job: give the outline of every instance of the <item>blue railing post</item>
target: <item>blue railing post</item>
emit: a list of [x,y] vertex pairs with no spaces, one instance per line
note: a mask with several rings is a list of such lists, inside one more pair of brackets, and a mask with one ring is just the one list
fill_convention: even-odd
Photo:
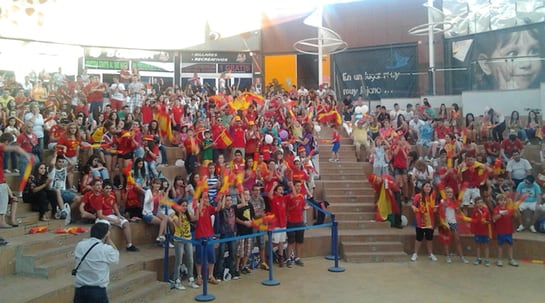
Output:
[[331,243],[330,254],[324,257],[328,260],[333,260],[339,257],[334,253],[336,252],[337,242],[337,238],[335,234],[336,232],[336,227],[335,222],[336,224],[335,215],[333,214],[332,213],[330,217],[332,222],[331,233]]
[[208,254],[207,255],[208,239],[204,237],[201,241],[201,265],[202,265],[201,269],[201,273],[203,284],[203,291],[202,295],[197,295],[195,298],[196,301],[203,302],[211,301],[215,299],[215,296],[207,293],[208,279],[208,262],[207,258]]
[[269,257],[268,263],[269,267],[269,277],[267,280],[263,280],[261,284],[268,286],[276,286],[280,284],[280,281],[273,278],[273,254],[272,235],[272,231],[268,229],[267,233],[268,237],[268,244],[267,248]]
[[334,263],[334,267],[330,267],[327,269],[331,272],[342,272],[346,271],[344,267],[339,267],[338,243],[338,223],[335,219],[335,215],[331,214],[332,226],[332,251]]
[[[163,278],[164,282],[168,282],[169,280],[169,245],[171,237],[170,230],[168,226],[168,224],[166,228],[166,233],[165,242],[163,243],[164,247],[164,251],[163,274]],[[163,204],[164,210],[165,208],[165,213],[168,213],[167,206]]]

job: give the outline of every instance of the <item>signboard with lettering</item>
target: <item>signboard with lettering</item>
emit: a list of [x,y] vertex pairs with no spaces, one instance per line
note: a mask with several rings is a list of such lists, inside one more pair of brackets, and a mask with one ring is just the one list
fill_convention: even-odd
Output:
[[85,63],[85,68],[92,69],[116,70],[120,70],[124,65],[128,66],[129,62],[128,60],[116,60],[98,59],[86,58]]
[[416,45],[397,46],[350,51],[345,52],[333,55],[333,59],[335,74],[335,89],[343,96],[347,94],[351,94],[355,96],[362,95],[367,98],[373,100],[384,98],[418,97],[417,49]]
[[217,73],[217,71],[216,64],[201,64],[183,63],[181,67],[182,73]]
[[221,72],[241,73],[252,73],[252,64],[218,64],[218,72],[223,73]]
[[251,63],[251,55],[247,52],[217,52],[209,51],[211,52],[202,51],[200,52],[182,52],[181,59],[182,62],[207,63]]

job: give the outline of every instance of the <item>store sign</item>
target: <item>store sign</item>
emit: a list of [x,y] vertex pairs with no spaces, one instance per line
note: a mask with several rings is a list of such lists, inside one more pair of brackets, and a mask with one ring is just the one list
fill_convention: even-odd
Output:
[[115,70],[120,70],[124,66],[128,66],[129,62],[128,60],[124,61],[125,60],[116,60],[98,59],[86,58],[85,63],[85,68],[90,69],[94,69]]
[[349,94],[355,96],[362,95],[372,100],[384,98],[397,98],[414,97],[418,96],[417,55],[416,45],[412,46],[399,46],[353,51],[349,51],[334,55],[335,73],[337,86],[336,88],[343,96]]
[[218,64],[218,72],[223,73],[221,72],[241,73],[252,73],[252,64]]
[[251,57],[249,53],[243,52],[182,52],[182,62],[203,63],[251,63]]

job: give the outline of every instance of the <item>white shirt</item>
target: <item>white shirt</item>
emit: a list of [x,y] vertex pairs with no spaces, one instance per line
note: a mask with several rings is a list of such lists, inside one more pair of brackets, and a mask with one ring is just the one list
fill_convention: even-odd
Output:
[[[32,131],[37,137],[38,138],[43,138],[44,136],[44,121],[43,117],[39,112],[36,116],[36,118],[33,122],[33,126]],[[30,121],[35,115],[31,112],[25,114],[24,119],[26,121]]]
[[115,100],[124,101],[125,99],[125,97],[123,93],[125,91],[125,87],[124,84],[120,83],[112,83],[110,87],[111,94],[111,98]]
[[110,273],[109,264],[117,264],[119,261],[119,252],[116,248],[104,243],[100,239],[94,238],[89,238],[84,240],[83,240],[77,244],[74,252],[75,260],[75,266],[77,266],[85,253],[87,252],[92,245],[98,242],[98,244],[92,248],[81,264],[77,271],[75,282],[75,286],[76,288],[84,286],[96,286],[105,288],[108,286]]
[[48,176],[52,181],[50,184],[50,188],[53,189],[62,190],[60,191],[66,190],[66,182],[67,172],[66,168],[64,168],[58,169],[54,167],[50,172]]
[[510,173],[511,174],[511,178],[519,180],[524,179],[527,175],[529,170],[533,169],[532,168],[528,160],[521,158],[517,163],[517,161],[513,159],[508,161],[506,168],[506,171]]

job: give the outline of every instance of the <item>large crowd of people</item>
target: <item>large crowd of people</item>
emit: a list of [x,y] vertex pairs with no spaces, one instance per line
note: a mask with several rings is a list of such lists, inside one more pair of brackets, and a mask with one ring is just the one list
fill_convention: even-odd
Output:
[[[435,228],[439,227],[440,240],[444,243],[447,263],[452,262],[449,247],[452,241],[456,242],[456,250],[462,261],[468,263],[460,246],[458,224],[469,221],[474,227],[486,223],[481,229],[493,231],[475,239],[480,244],[486,243],[497,233],[500,247],[505,243],[513,245],[511,234],[516,230],[520,232],[527,228],[535,233],[543,221],[542,206],[541,178],[536,178],[543,160],[543,149],[539,148],[541,161],[536,161],[534,167],[524,156],[526,147],[532,144],[541,144],[543,127],[537,112],[530,110],[526,119],[522,120],[517,110],[512,112],[510,120],[496,109],[485,107],[482,113],[465,113],[465,120],[457,104],[452,104],[449,109],[445,104],[440,104],[438,112],[425,97],[422,104],[408,104],[404,111],[396,103],[391,111],[379,105],[373,113],[369,113],[367,105],[352,108],[351,102],[343,102],[345,111],[354,111],[353,119],[345,119],[345,128],[352,133],[360,160],[364,157],[359,147],[365,147],[367,158],[373,165],[373,174],[369,179],[376,189],[378,202],[377,218],[385,220],[387,212],[394,213],[393,226],[401,227],[400,213],[402,202],[411,203],[416,223],[415,253],[410,258],[416,262],[421,242],[428,239],[427,247],[430,259],[436,261],[431,244]],[[391,194],[382,199],[380,195],[383,187]],[[483,216],[483,208],[475,206],[480,202],[486,205],[487,212]],[[509,265],[516,266],[511,248]],[[500,248],[496,265],[502,265]],[[484,264],[491,265],[487,255]],[[481,264],[480,256],[475,263]]]
[[[39,212],[40,220],[63,219],[71,213],[73,218],[116,225],[124,231],[128,251],[139,251],[133,244],[129,221],[158,225],[157,242],[175,247],[177,267],[181,264],[184,253],[191,257],[193,250],[182,242],[168,243],[164,237],[169,227],[177,237],[188,239],[245,235],[255,230],[252,222],[270,212],[274,214],[276,228],[297,227],[304,225],[305,199],[313,201],[314,181],[318,174],[316,158],[320,127],[332,127],[332,162],[338,162],[342,126],[355,142],[357,160],[372,162],[373,173],[392,184],[399,211],[402,203],[411,201],[417,222],[416,251],[424,239],[433,240],[434,213],[441,213],[439,223],[458,239],[456,220],[476,216],[481,200],[488,210],[487,223],[491,224],[507,214],[520,221],[518,212],[502,203],[501,199],[516,202],[515,192],[525,196],[519,209],[533,211],[534,216],[529,228],[534,233],[542,193],[529,162],[523,157],[525,144],[538,143],[542,132],[537,112],[530,112],[526,124],[514,110],[507,125],[505,115],[492,108],[485,108],[481,120],[469,112],[463,117],[460,107],[441,104],[437,111],[425,97],[422,104],[409,105],[403,111],[397,103],[391,110],[379,105],[371,112],[361,97],[353,100],[349,95],[337,104],[334,91],[325,85],[309,90],[303,87],[285,90],[272,82],[261,96],[255,87],[224,86],[219,91],[202,85],[197,75],[183,88],[162,86],[161,81],[142,82],[137,70],[123,68],[109,85],[85,70],[72,81],[59,71],[52,74],[28,75],[23,83],[17,83],[11,76],[4,76],[0,105],[0,124],[2,128],[3,167],[0,176],[5,181],[4,174],[19,174],[21,179],[28,163],[35,164],[21,197]],[[209,283],[216,284],[224,277],[226,267],[235,279],[248,272],[247,261],[254,244],[252,240],[222,243],[217,253],[208,251]],[[304,239],[304,231],[275,234],[274,244],[278,247],[277,263],[281,266],[304,265],[300,257]],[[184,167],[171,181],[162,173],[169,164],[167,147],[180,148]],[[198,245],[196,257],[197,276],[188,280],[191,288],[202,284],[200,254]],[[263,238],[254,239],[260,251],[262,269],[267,269]],[[7,202],[0,205],[0,223],[9,228],[5,220]],[[184,288],[175,272],[173,286],[180,289]],[[223,260],[224,251],[229,251],[229,259]],[[503,243],[512,244],[512,240],[503,237]],[[436,259],[428,244],[430,259]],[[47,160],[45,149],[54,156]],[[395,225],[402,223],[398,212]],[[527,227],[520,222],[517,232]],[[288,250],[281,249],[287,240]],[[417,260],[417,250],[411,259]],[[176,205],[165,203],[166,198]]]
[[[142,82],[137,70],[122,69],[111,84],[101,82],[98,76],[88,74],[86,69],[72,81],[59,70],[52,74],[28,75],[23,83],[18,83],[9,75],[5,75],[0,99],[2,132],[8,136],[3,147],[5,151],[1,174],[15,174],[24,182],[23,172],[31,165],[32,172],[21,195],[24,202],[31,203],[41,221],[70,218],[82,222],[104,222],[122,228],[127,244],[126,251],[139,251],[133,244],[129,222],[141,221],[159,226],[156,239],[159,244],[175,247],[178,265],[184,253],[190,256],[190,249],[182,243],[168,243],[165,239],[168,227],[179,237],[189,239],[242,235],[254,232],[253,221],[272,211],[277,221],[267,223],[278,227],[299,227],[304,223],[305,199],[313,200],[314,180],[318,173],[314,156],[317,151],[317,121],[334,128],[340,125],[334,92],[325,85],[316,90],[303,89],[286,91],[271,83],[263,96],[253,87],[224,86],[218,91],[203,85],[197,75],[182,89],[162,86],[161,81]],[[228,267],[234,280],[251,271],[247,265],[254,243],[250,240],[221,244],[218,255],[209,251],[209,283],[217,283],[222,277]],[[288,241],[288,250],[284,255],[281,248],[277,262],[281,266],[304,265],[301,256],[304,231],[279,234],[274,243],[280,248]],[[177,163],[182,162],[185,169],[172,165],[175,159],[167,159],[167,148],[179,148]],[[261,267],[267,269],[263,239],[259,236],[256,243],[260,249]],[[203,280],[199,275],[189,283],[193,287],[200,285]],[[200,252],[197,246],[196,265],[200,275]],[[176,171],[176,176],[170,181],[165,170]],[[174,274],[175,288],[184,288],[177,280],[179,275]],[[223,261],[223,250],[230,251],[230,259]],[[176,203],[172,208],[165,199]]]

